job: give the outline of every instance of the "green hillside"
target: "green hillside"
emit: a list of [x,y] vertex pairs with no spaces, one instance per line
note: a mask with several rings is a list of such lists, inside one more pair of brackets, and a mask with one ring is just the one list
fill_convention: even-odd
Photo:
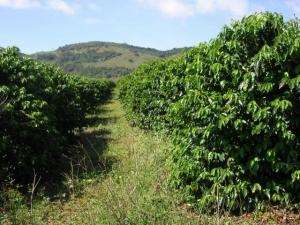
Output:
[[170,57],[178,54],[183,51],[187,50],[189,48],[176,48],[166,51],[161,51],[151,48],[138,47],[126,44],[122,44],[107,42],[86,42],[88,43],[83,43],[68,45],[61,47],[54,51],[48,52],[41,52],[31,55],[32,58],[46,62],[49,62],[60,66],[67,72],[72,72],[92,76],[98,76],[113,77],[127,74],[131,72],[141,64],[147,62],[160,58]]

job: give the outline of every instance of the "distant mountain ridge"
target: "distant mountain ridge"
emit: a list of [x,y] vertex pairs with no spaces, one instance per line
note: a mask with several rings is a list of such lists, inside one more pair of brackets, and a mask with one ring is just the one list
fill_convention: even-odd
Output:
[[127,74],[131,72],[141,64],[161,58],[165,58],[175,56],[189,49],[190,48],[175,48],[171,50],[162,51],[152,48],[147,48],[135,46],[123,43],[124,44],[109,42],[102,42],[95,41],[91,42],[72,44],[61,47],[54,51],[44,52],[38,52],[30,55],[31,58],[45,62],[55,64],[59,66],[67,72],[91,76],[115,77]]

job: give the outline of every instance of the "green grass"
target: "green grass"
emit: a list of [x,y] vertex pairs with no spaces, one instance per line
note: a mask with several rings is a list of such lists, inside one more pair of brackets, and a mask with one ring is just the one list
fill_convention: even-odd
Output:
[[172,146],[167,137],[157,133],[149,133],[130,126],[126,120],[118,100],[114,99],[101,109],[101,114],[90,117],[97,125],[89,127],[81,136],[82,149],[78,151],[82,154],[77,160],[73,160],[73,169],[65,175],[66,179],[63,189],[56,193],[56,198],[49,200],[43,195],[38,194],[33,202],[32,212],[24,204],[17,192],[10,191],[10,198],[14,201],[10,202],[10,212],[2,215],[2,224],[34,224],[38,225],[49,224],[57,225],[61,224],[68,225],[74,224],[87,225],[121,225],[125,224],[140,225],[154,224],[161,225],[214,224],[276,224],[282,220],[298,224],[296,220],[298,215],[285,214],[281,211],[274,211],[264,214],[248,214],[240,217],[212,215],[210,216],[198,214],[192,210],[190,206],[181,202],[179,193],[169,188],[167,183],[168,177],[167,156]]

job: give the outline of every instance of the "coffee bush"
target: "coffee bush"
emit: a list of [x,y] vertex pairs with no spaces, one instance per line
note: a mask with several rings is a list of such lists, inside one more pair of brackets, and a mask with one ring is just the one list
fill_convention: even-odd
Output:
[[59,173],[66,164],[66,158],[70,153],[70,147],[74,142],[74,133],[86,125],[86,115],[96,109],[96,107],[104,101],[109,98],[113,84],[107,80],[92,80],[71,75],[66,74],[59,69],[53,66],[49,66],[32,60],[21,55],[18,49],[14,48],[8,48],[0,52],[0,166],[0,184],[11,182],[18,184],[27,184],[32,181],[34,172],[42,177],[44,181],[49,182],[59,177]]
[[203,43],[179,58],[145,65],[129,76],[120,81],[120,96],[129,118],[142,127],[167,130],[173,139],[175,146],[172,152],[172,166],[171,183],[178,188],[182,189],[186,200],[194,204],[198,209],[207,211],[226,210],[234,212],[249,211],[267,204],[291,205],[300,201],[300,28],[298,19],[285,21],[281,15],[267,12],[254,14],[223,28],[219,35],[208,43]]

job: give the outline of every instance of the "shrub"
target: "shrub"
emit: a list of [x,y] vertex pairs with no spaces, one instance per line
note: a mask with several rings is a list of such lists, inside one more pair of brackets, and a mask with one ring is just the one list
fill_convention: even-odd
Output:
[[0,53],[0,147],[0,178],[2,185],[4,181],[14,181],[20,184],[25,184],[32,181],[33,173],[33,169],[38,174],[43,177],[43,180],[49,182],[59,176],[59,171],[66,165],[64,156],[69,154],[69,146],[74,143],[74,132],[82,128],[86,123],[85,114],[92,112],[101,103],[109,97],[112,87],[112,82],[104,80],[89,80],[85,78],[78,77],[65,74],[59,69],[55,67],[36,62],[26,57],[22,57],[16,48],[6,49]]
[[214,211],[221,208],[232,211],[249,211],[266,203],[288,205],[299,202],[300,198],[300,79],[300,27],[298,19],[285,22],[281,15],[274,13],[258,13],[247,17],[224,28],[217,38],[194,49],[178,59],[154,63],[140,67],[137,71],[120,82],[120,97],[131,119],[138,125],[142,127],[168,130],[174,139],[175,147],[172,153],[172,184],[185,191],[187,200],[195,204],[199,209]]

